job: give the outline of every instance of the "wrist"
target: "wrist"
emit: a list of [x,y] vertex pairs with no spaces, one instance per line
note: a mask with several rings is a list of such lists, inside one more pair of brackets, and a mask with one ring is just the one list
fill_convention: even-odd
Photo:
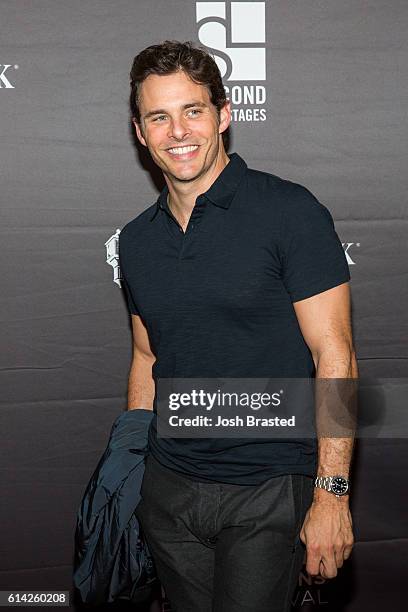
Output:
[[318,473],[314,481],[315,491],[315,498],[318,500],[323,500],[333,498],[339,500],[342,498],[349,498],[350,488],[348,477],[340,474],[330,475]]
[[316,487],[314,488],[313,503],[317,504],[321,504],[332,505],[336,507],[349,507],[349,499],[350,497],[348,493],[341,496],[335,496],[332,492]]

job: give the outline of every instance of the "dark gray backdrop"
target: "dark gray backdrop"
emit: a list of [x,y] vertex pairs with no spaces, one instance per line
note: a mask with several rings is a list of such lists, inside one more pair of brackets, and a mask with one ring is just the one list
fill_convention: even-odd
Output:
[[[87,481],[105,446],[112,421],[126,406],[127,377],[131,356],[131,333],[125,300],[106,261],[105,241],[157,198],[158,181],[150,174],[148,162],[135,145],[128,114],[129,72],[132,59],[145,46],[169,38],[216,44],[228,68],[224,81],[238,99],[234,107],[250,120],[233,122],[230,151],[238,151],[250,165],[304,184],[330,209],[350,260],[355,345],[362,376],[407,377],[407,226],[406,199],[407,137],[406,122],[408,54],[407,41],[408,4],[403,0],[271,0],[237,8],[237,2],[199,3],[189,0],[36,0],[0,1],[0,76],[2,289],[1,294],[1,492],[0,589],[71,589],[72,554],[75,514]],[[361,440],[354,458],[352,509],[357,540],[351,557],[334,582],[307,584],[301,575],[296,604],[303,609],[356,612],[405,609],[404,564],[408,556],[407,532],[404,528],[407,440]],[[259,87],[266,102],[240,104],[238,96],[250,85]],[[266,79],[252,79],[247,68],[255,49],[256,64],[266,68]],[[232,81],[231,69],[248,71]],[[265,120],[252,120],[261,109]],[[263,8],[266,4],[265,28],[261,25]]]

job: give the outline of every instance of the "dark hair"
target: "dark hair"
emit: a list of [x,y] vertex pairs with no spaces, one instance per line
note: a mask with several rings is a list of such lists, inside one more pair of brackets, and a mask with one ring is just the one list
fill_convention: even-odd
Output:
[[218,113],[225,104],[226,96],[219,69],[213,57],[203,48],[195,47],[192,42],[183,42],[166,40],[160,44],[149,46],[143,50],[134,58],[130,74],[130,84],[131,88],[130,105],[132,116],[140,123],[139,97],[141,84],[150,74],[161,75],[168,75],[182,70],[195,82],[206,86],[209,92],[211,102],[217,109]]

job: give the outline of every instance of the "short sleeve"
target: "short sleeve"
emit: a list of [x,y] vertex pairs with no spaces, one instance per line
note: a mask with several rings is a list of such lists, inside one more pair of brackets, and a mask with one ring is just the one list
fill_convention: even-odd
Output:
[[135,315],[139,315],[139,311],[137,307],[133,298],[131,287],[128,282],[126,278],[125,265],[127,260],[126,256],[128,251],[126,244],[125,234],[127,233],[122,230],[119,235],[119,261],[121,277],[121,286],[123,289],[127,303],[130,313]]
[[280,249],[282,265],[282,280],[292,302],[302,300],[349,281],[351,277],[346,257],[340,240],[335,230],[333,219],[328,209],[317,200],[314,195],[303,186],[293,183],[293,189],[285,202],[282,217],[280,241]]
[[132,296],[131,290],[126,280],[123,275],[122,271],[121,285],[123,288],[125,296],[128,306],[130,313],[135,315],[139,315],[139,313],[138,308],[137,308]]

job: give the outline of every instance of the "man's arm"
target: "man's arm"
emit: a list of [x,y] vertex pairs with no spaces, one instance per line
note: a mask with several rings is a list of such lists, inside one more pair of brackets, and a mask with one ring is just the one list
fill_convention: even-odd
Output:
[[155,386],[152,374],[152,366],[156,359],[151,349],[147,331],[145,326],[142,321],[140,316],[132,314],[133,344],[133,358],[129,374],[128,387],[128,410],[143,408],[153,410],[153,403],[155,392]]
[[[349,282],[293,304],[303,336],[310,349],[316,368],[316,378],[354,379],[358,378],[358,368],[352,338]],[[325,579],[337,576],[337,570],[350,555],[354,541],[352,530],[352,521],[349,509],[349,494],[338,498],[324,489],[315,488],[313,503],[306,516],[300,536],[307,548],[307,571],[312,575],[321,574]],[[318,475],[341,475],[347,478],[349,474],[354,442],[354,437],[318,437]]]

